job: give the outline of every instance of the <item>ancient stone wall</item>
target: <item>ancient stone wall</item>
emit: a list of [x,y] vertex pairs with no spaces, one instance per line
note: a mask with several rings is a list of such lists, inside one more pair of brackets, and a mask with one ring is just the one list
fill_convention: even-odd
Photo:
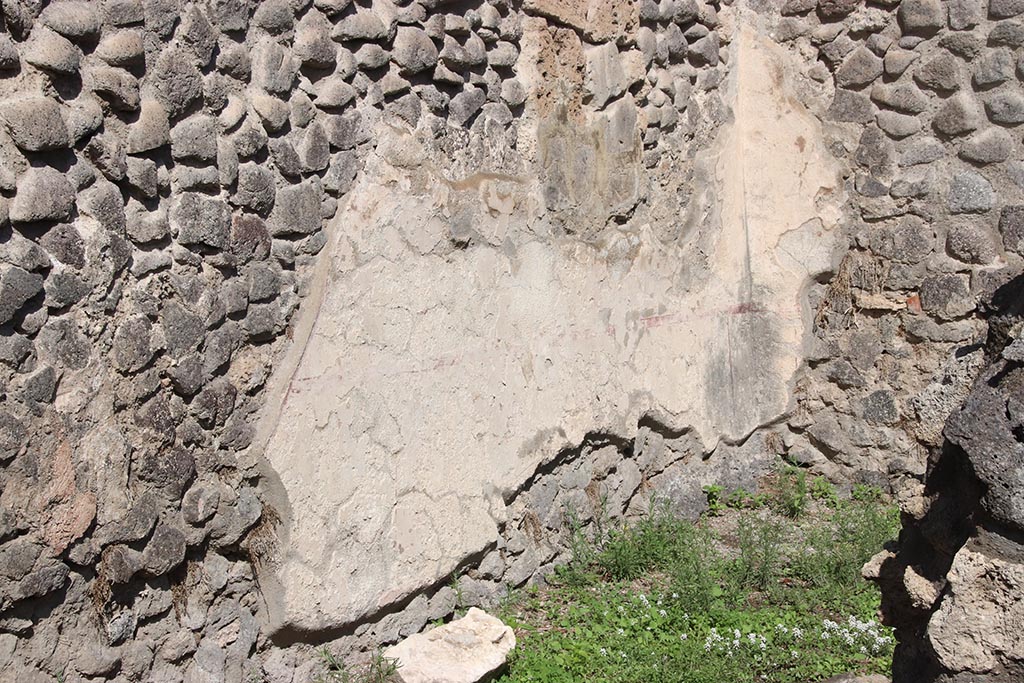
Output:
[[[964,398],[984,362],[985,312],[976,306],[1021,269],[1024,172],[1021,147],[1024,5],[1014,0],[680,0],[607,2],[602,0],[1,0],[0,83],[0,680],[310,681],[316,669],[310,646],[371,647],[411,633],[454,609],[453,573],[465,601],[482,603],[544,573],[565,556],[569,509],[584,523],[641,513],[655,493],[692,515],[700,511],[704,483],[752,486],[782,455],[843,481],[868,480],[894,490],[910,522],[928,518],[927,454],[941,452],[944,420]],[[1013,678],[1014,648],[984,642],[984,673]],[[949,617],[934,624],[937,641],[952,643],[966,625]],[[935,676],[967,665],[937,650]],[[953,586],[976,584],[965,559]]]

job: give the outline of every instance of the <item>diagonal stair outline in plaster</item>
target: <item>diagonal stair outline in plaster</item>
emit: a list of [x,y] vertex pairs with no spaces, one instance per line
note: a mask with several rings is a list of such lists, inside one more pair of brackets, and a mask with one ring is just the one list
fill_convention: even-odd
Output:
[[[665,245],[641,225],[626,225],[639,245],[626,267],[609,257],[609,249],[564,237],[541,239],[530,228],[540,188],[528,172],[521,183],[502,181],[518,207],[505,227],[520,240],[509,247],[476,246],[440,256],[431,250],[445,238],[446,224],[426,163],[394,165],[389,149],[414,150],[418,141],[388,129],[330,229],[312,290],[300,309],[291,347],[274,372],[254,448],[266,458],[268,500],[281,516],[279,557],[260,569],[272,632],[334,632],[385,612],[417,592],[445,580],[461,564],[497,543],[507,500],[545,463],[592,432],[632,435],[646,413],[674,425],[690,425],[710,449],[721,440],[735,441],[783,415],[791,406],[791,384],[811,318],[802,301],[811,278],[829,270],[841,189],[840,171],[825,147],[819,122],[789,93],[797,60],[740,16],[732,47],[729,87],[735,118],[700,162],[711,184],[694,235]],[[687,269],[706,268],[697,286],[683,286]]]

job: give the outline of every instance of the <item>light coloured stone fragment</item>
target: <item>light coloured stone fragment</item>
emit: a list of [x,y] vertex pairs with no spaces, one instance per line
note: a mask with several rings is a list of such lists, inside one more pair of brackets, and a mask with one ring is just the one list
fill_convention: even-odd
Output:
[[463,617],[427,632],[414,635],[384,651],[384,657],[397,660],[399,677],[403,683],[476,683],[487,680],[504,667],[509,652],[515,647],[516,640],[513,630],[498,619],[474,607]]

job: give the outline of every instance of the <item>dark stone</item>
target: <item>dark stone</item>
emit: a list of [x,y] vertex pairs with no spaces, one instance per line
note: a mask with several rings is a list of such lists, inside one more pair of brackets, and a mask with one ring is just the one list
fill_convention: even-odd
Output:
[[191,408],[196,418],[203,427],[210,428],[223,425],[234,409],[237,391],[227,378],[217,378],[208,384],[191,403]]
[[72,142],[59,106],[55,100],[46,97],[28,96],[3,101],[0,105],[0,116],[15,143],[20,149],[34,152],[68,148]]
[[207,378],[204,371],[204,365],[201,356],[195,352],[180,359],[168,369],[167,374],[176,393],[187,398],[193,396],[201,389]]
[[185,534],[179,529],[165,523],[160,523],[155,529],[143,551],[142,557],[143,569],[150,576],[162,576],[178,566],[184,559],[186,547],[186,541]]
[[83,369],[87,366],[91,355],[92,343],[80,330],[73,320],[63,317],[49,320],[38,334],[37,341],[41,351],[50,359],[54,361],[61,367],[73,370]]
[[174,300],[164,303],[161,313],[161,322],[164,332],[168,352],[176,356],[180,356],[196,348],[203,337],[205,331],[205,327],[200,316],[190,311]]
[[211,518],[216,511],[220,501],[220,490],[216,482],[199,480],[189,488],[182,499],[182,515],[186,522],[195,526],[202,524]]
[[[164,490],[172,500],[178,500],[187,488],[195,476],[195,461],[189,451],[181,447],[173,447],[165,449],[149,448],[141,457],[133,469],[139,479]],[[174,426],[172,422],[169,426],[173,436]],[[162,427],[166,430],[166,424]]]
[[269,256],[271,240],[270,234],[263,220],[251,214],[238,213],[233,216],[230,233],[229,251],[240,265],[253,260],[263,260]]
[[1001,212],[998,226],[1001,234],[1004,247],[1008,250],[1018,254],[1024,257],[1024,205],[1013,205],[1004,207]]
[[43,290],[44,278],[38,274],[28,272],[15,266],[0,266],[0,325],[9,322],[23,305]]
[[177,48],[169,48],[161,53],[148,76],[149,82],[153,83],[156,98],[162,104],[171,119],[178,118],[188,110],[194,102],[202,97],[202,76],[187,52]]
[[131,543],[145,538],[154,527],[160,511],[157,497],[152,492],[144,492],[133,502],[129,511],[121,519],[102,528],[97,538],[101,545],[106,545],[118,543]]
[[50,230],[39,239],[39,244],[50,254],[63,264],[77,268],[83,268],[85,264],[85,246],[80,234],[71,224],[61,224]]
[[919,293],[922,310],[942,319],[953,319],[961,316],[973,309],[973,303],[969,301],[969,291],[965,280],[962,276],[955,274],[940,274],[930,276],[923,281]]
[[77,303],[87,296],[91,290],[91,286],[78,275],[74,273],[63,271],[53,271],[44,282],[45,298],[45,305],[51,308],[61,309],[69,307]]
[[16,456],[24,445],[27,434],[27,430],[21,421],[7,410],[0,408],[0,462],[6,462]]
[[847,90],[837,89],[832,103],[827,114],[828,118],[834,121],[841,122],[868,123],[874,120],[875,108],[870,99],[865,95]]
[[863,399],[861,405],[862,416],[869,424],[884,424],[888,425],[895,424],[899,419],[899,412],[893,392],[889,390],[884,389],[875,391]]

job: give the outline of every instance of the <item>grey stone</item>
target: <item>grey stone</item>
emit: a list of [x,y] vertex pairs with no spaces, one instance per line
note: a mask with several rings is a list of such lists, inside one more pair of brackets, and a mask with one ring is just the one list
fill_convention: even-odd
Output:
[[216,66],[219,71],[240,80],[249,80],[251,73],[251,62],[249,52],[245,45],[223,41],[216,59]]
[[75,197],[74,190],[64,174],[51,167],[35,167],[28,170],[19,181],[19,190],[11,203],[9,211],[9,220],[13,223],[24,223],[40,221],[57,221],[66,220],[71,216]]
[[709,34],[691,43],[688,47],[688,55],[691,62],[698,66],[708,65],[709,66],[717,66],[719,62],[719,39],[717,33],[709,33]]
[[[230,381],[222,377],[214,380],[204,388],[194,400],[191,405],[194,414],[201,425],[207,428],[223,425],[234,409],[237,391]],[[186,516],[186,520],[194,524],[207,518],[203,516],[205,509],[205,505],[197,505],[193,515]]]
[[291,143],[287,138],[276,138],[269,141],[268,145],[276,170],[282,175],[289,178],[296,178],[300,176],[302,171],[302,165],[297,152]]
[[922,283],[919,293],[922,309],[926,312],[941,319],[951,320],[964,315],[972,310],[974,306],[970,299],[969,291],[965,277],[957,274],[940,274],[927,277]]
[[882,225],[871,231],[869,240],[871,250],[876,254],[886,259],[898,262],[915,264],[923,261],[934,250],[935,232],[929,225],[916,216],[908,216],[894,225]]
[[148,318],[142,315],[136,315],[128,318],[118,326],[113,339],[110,358],[115,368],[124,373],[133,373],[137,372],[147,365],[153,355],[153,351],[151,347],[151,330],[152,326]]
[[901,139],[912,135],[921,129],[921,123],[918,116],[903,114],[897,112],[885,110],[879,112],[876,116],[876,122],[879,128],[886,132],[889,136],[897,139]]
[[20,64],[20,60],[17,49],[9,36],[5,35],[0,35],[0,71],[7,71],[16,70]]
[[332,147],[343,150],[353,149],[359,145],[370,140],[372,135],[371,129],[362,112],[358,110],[353,110],[340,115],[333,115],[328,118],[326,132],[330,143]]
[[142,558],[142,567],[149,576],[162,576],[179,565],[184,559],[186,547],[185,536],[181,530],[167,524],[163,523],[157,525],[143,551]]
[[1001,211],[998,226],[1004,247],[1008,250],[1018,254],[1024,256],[1024,205],[1004,206]]
[[202,387],[208,378],[205,373],[202,357],[196,353],[191,353],[177,360],[167,371],[167,375],[171,382],[171,386],[178,395],[189,398],[195,395]]
[[339,109],[351,103],[357,95],[356,89],[336,74],[317,81],[314,91],[314,96],[317,107],[323,109]]
[[109,180],[116,182],[123,180],[127,171],[127,160],[124,146],[122,141],[122,137],[111,132],[107,132],[93,136],[84,149],[84,156]]
[[377,14],[368,9],[360,8],[355,12],[345,17],[334,26],[332,36],[335,40],[348,41],[365,41],[380,40],[388,37],[389,29]]
[[33,30],[29,38],[24,44],[22,51],[23,59],[29,64],[45,71],[49,71],[64,75],[72,75],[78,72],[81,59],[81,51],[63,36],[45,27],[40,26]]
[[170,128],[167,110],[161,102],[155,99],[143,99],[140,104],[140,113],[138,118],[129,128],[127,143],[127,151],[131,154],[137,154],[147,152],[170,143]]
[[988,51],[973,62],[973,82],[978,86],[984,88],[1000,84],[1013,77],[1014,73],[1014,65],[1013,54],[1005,47]]
[[47,270],[52,266],[49,256],[38,244],[23,237],[17,233],[11,233],[9,238],[0,243],[3,247],[0,251],[0,261],[6,262],[28,271],[36,271]]
[[881,106],[904,113],[913,114],[921,113],[927,110],[929,106],[929,99],[916,85],[903,83],[890,85],[879,84],[874,86],[871,91],[871,99]]
[[945,23],[945,11],[939,0],[903,0],[899,5],[897,16],[901,27],[905,33],[914,33],[931,34],[942,28]]
[[39,414],[39,410],[43,405],[52,403],[55,395],[58,378],[56,371],[52,366],[47,365],[39,368],[24,378],[18,393],[19,397],[30,409]]
[[427,34],[421,29],[413,27],[401,26],[397,30],[392,49],[392,57],[399,66],[403,74],[413,74],[431,69],[437,64],[439,52],[436,46]]
[[955,214],[964,213],[983,213],[993,208],[996,197],[992,186],[985,177],[974,171],[963,171],[953,175],[947,199],[947,205],[950,212]]
[[167,216],[167,206],[160,205],[151,211],[140,203],[132,199],[128,203],[125,213],[126,219],[126,235],[134,242],[138,244],[144,244],[161,240],[167,237],[170,233],[170,228]]
[[514,44],[504,41],[499,41],[487,51],[487,61],[490,66],[500,69],[509,68],[513,68],[517,63],[519,56],[519,50]]
[[38,274],[28,272],[18,267],[0,264],[0,325],[9,322],[23,305],[42,291],[44,279]]
[[327,68],[335,63],[337,48],[331,37],[331,24],[318,10],[310,10],[300,20],[296,29],[296,34],[293,47],[296,57],[304,64],[320,68]]
[[100,27],[100,18],[97,11],[96,3],[79,0],[66,0],[62,2],[51,3],[44,8],[39,17],[40,22],[64,36],[75,40],[82,39],[92,39],[98,36]]
[[195,349],[203,338],[204,326],[200,317],[187,309],[177,302],[172,300],[164,303],[160,316],[161,324],[164,334],[167,349],[173,356],[181,356]]
[[1008,132],[1000,128],[990,127],[974,134],[964,143],[960,153],[961,157],[979,164],[989,164],[1003,162],[1009,158],[1013,150],[1013,139]]
[[[20,420],[5,409],[0,409],[0,462],[7,462],[16,456],[24,446],[27,433],[25,426]],[[7,566],[1,561],[0,566]]]
[[884,65],[885,73],[893,77],[897,77],[903,74],[910,65],[920,57],[918,53],[908,50],[904,50],[897,48],[892,48],[885,53],[884,60]]
[[883,60],[864,47],[860,47],[852,52],[844,61],[836,72],[836,85],[843,88],[854,87],[862,87],[870,83],[883,74]]
[[256,163],[249,162],[240,164],[237,183],[237,189],[232,198],[232,202],[238,205],[247,207],[260,214],[265,214],[273,207],[276,189],[273,173],[268,169]]
[[188,53],[179,48],[167,48],[159,56],[147,79],[153,86],[155,98],[161,103],[170,119],[178,118],[187,111],[195,101],[202,97],[202,77]]
[[949,97],[937,112],[933,120],[933,127],[939,132],[945,135],[952,136],[961,135],[976,130],[982,125],[983,117],[980,107],[975,99],[966,93],[961,92]]
[[169,222],[178,242],[184,246],[202,245],[222,249],[227,246],[230,228],[230,210],[223,200],[191,192],[186,192],[172,199],[169,214]]
[[250,15],[252,11],[252,0],[213,0],[209,3],[213,21],[221,31],[242,32],[248,28]]
[[266,0],[259,2],[252,20],[255,25],[272,34],[280,34],[291,30],[294,20],[294,10],[291,3],[287,0]]
[[949,53],[943,53],[918,66],[914,74],[915,80],[924,87],[939,91],[951,92],[959,89],[962,79],[960,62]]
[[884,177],[889,173],[893,164],[894,148],[892,143],[881,130],[875,127],[870,127],[865,129],[860,138],[859,143],[854,155],[856,162],[865,167],[876,177]]
[[144,33],[137,29],[126,29],[105,35],[95,50],[95,55],[112,66],[127,67],[135,67],[143,64],[145,55],[144,48]]
[[39,238],[39,245],[45,249],[49,254],[65,265],[80,269],[85,266],[85,244],[80,234],[73,225],[65,223],[56,226]]
[[253,84],[271,93],[287,95],[291,90],[300,66],[299,60],[294,57],[288,49],[271,40],[263,40],[252,50],[252,76]]
[[51,308],[62,309],[76,304],[89,294],[91,287],[77,274],[65,271],[54,271],[46,280],[44,284],[45,296],[45,305]]
[[62,588],[67,584],[69,573],[68,566],[56,560],[49,560],[40,567],[31,572],[18,582],[12,593],[12,598],[16,600],[24,600],[30,598],[38,598],[54,592]]
[[354,183],[355,178],[360,168],[360,161],[358,155],[353,151],[345,151],[336,153],[332,156],[329,168],[324,177],[324,189],[331,194],[338,195],[347,193]]
[[145,198],[152,199],[156,197],[159,190],[157,165],[152,160],[136,157],[127,157],[126,162],[126,176],[129,186]]
[[190,5],[183,18],[177,34],[182,43],[196,58],[201,65],[205,65],[209,63],[213,55],[213,51],[217,44],[217,37],[210,22],[198,5]]
[[501,99],[510,107],[514,109],[520,106],[525,102],[527,95],[526,90],[518,80],[514,79],[507,79],[502,82],[501,89]]
[[210,519],[216,511],[220,501],[220,490],[216,481],[198,479],[185,494],[182,501],[182,515],[186,522],[193,525],[200,525]]
[[355,53],[356,62],[363,70],[374,70],[384,67],[388,62],[390,58],[390,54],[386,49],[375,43],[365,43]]
[[977,0],[947,0],[947,7],[949,28],[959,31],[976,27],[982,18],[982,11]]
[[1009,90],[996,93],[986,98],[985,107],[989,118],[992,122],[1003,125],[1014,126],[1024,122],[1024,97],[1019,90]]
[[998,19],[1003,19],[1013,17],[1024,13],[1024,0],[989,0],[989,13],[991,17]]
[[260,119],[264,128],[270,133],[275,133],[283,128],[288,121],[290,109],[286,102],[275,96],[264,92],[259,91],[251,94],[251,105]]
[[483,90],[470,85],[465,88],[459,93],[453,97],[449,104],[449,119],[457,126],[464,126],[480,109],[486,101],[486,94]]
[[841,122],[867,123],[875,119],[875,108],[870,99],[863,94],[846,90],[836,89],[833,101],[828,110],[827,115],[830,120]]
[[319,122],[314,122],[307,127],[297,150],[303,171],[308,172],[314,172],[326,169],[330,161],[330,151],[328,137]]
[[48,320],[39,333],[36,340],[39,352],[61,368],[76,370],[86,367],[90,359],[92,347],[92,343],[82,332],[72,319],[65,317],[58,317]]
[[141,0],[107,0],[102,7],[106,21],[115,26],[124,26],[132,24],[141,23],[145,20],[144,8]]
[[257,156],[266,146],[268,139],[267,133],[261,125],[255,125],[250,121],[246,120],[231,137],[230,139],[234,146],[238,156],[242,158],[251,158]]
[[946,246],[948,253],[959,261],[971,264],[988,264],[996,257],[996,249],[992,238],[988,231],[970,223],[956,223],[948,229]]
[[320,230],[322,226],[320,215],[320,205],[323,194],[319,179],[311,179],[297,184],[278,188],[274,208],[269,220],[270,234],[274,236],[294,234],[307,234]]
[[66,148],[70,146],[70,137],[59,105],[52,98],[36,96],[24,96],[0,101],[0,118],[17,146],[23,150],[34,152]]
[[1024,25],[1020,22],[1003,21],[996,24],[988,34],[988,44],[992,46],[1004,46],[1016,49],[1024,45]]

